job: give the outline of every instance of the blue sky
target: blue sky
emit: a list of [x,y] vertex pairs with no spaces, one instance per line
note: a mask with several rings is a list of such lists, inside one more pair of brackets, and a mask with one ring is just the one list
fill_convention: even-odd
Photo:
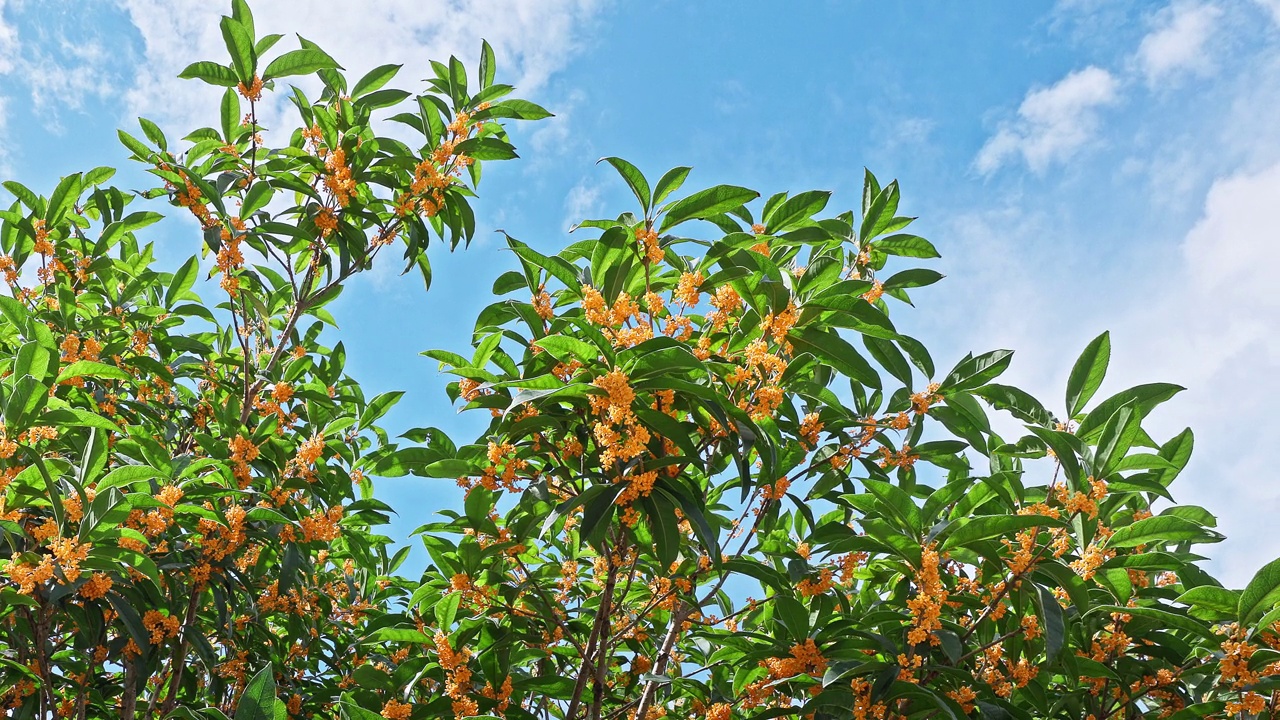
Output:
[[[1280,476],[1268,454],[1280,435],[1269,401],[1280,391],[1280,284],[1272,276],[1280,260],[1280,51],[1280,0],[1074,1],[1057,3],[629,2],[602,0],[388,0],[372,5],[260,0],[254,4],[260,32],[299,32],[327,49],[355,75],[382,62],[406,63],[400,85],[411,89],[429,60],[453,53],[473,62],[482,36],[498,49],[500,77],[558,116],[514,133],[523,160],[491,166],[481,187],[479,237],[464,254],[433,248],[436,285],[425,295],[417,279],[388,266],[355,283],[335,307],[352,372],[370,391],[405,389],[410,392],[388,419],[389,430],[436,425],[462,440],[472,438],[484,419],[457,417],[449,407],[434,362],[416,354],[428,348],[462,349],[492,280],[515,263],[490,230],[500,228],[544,251],[563,247],[571,220],[629,210],[627,190],[597,158],[620,154],[655,176],[675,164],[695,166],[689,187],[729,182],[771,192],[834,189],[833,210],[855,206],[863,167],[903,185],[903,208],[944,255],[934,266],[949,277],[894,315],[897,323],[928,343],[941,367],[967,352],[1007,347],[1018,351],[1007,379],[1057,406],[1074,357],[1094,334],[1113,331],[1112,375],[1103,392],[1158,379],[1189,387],[1148,421],[1159,438],[1191,425],[1197,433],[1196,457],[1174,490],[1180,501],[1204,505],[1218,515],[1229,540],[1211,551],[1227,582],[1242,585],[1257,567],[1280,554],[1280,537],[1269,531],[1280,503]],[[0,170],[45,193],[65,173],[124,162],[114,131],[144,114],[176,135],[216,120],[217,93],[172,77],[192,60],[221,57],[217,3],[0,1]],[[383,482],[378,493],[402,511],[393,531],[404,533],[460,497],[448,481],[404,479]],[[199,247],[191,224],[174,218],[154,227],[162,260],[175,265]]]

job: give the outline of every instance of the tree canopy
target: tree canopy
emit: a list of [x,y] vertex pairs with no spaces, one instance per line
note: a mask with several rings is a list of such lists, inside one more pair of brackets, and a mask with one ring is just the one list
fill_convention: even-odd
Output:
[[[494,53],[486,42],[475,74],[455,58],[433,64],[423,93],[392,88],[400,66],[380,66],[350,84],[338,62],[311,42],[280,52],[281,35],[259,35],[247,4],[236,0],[220,25],[230,60],[195,62],[181,76],[226,88],[215,123],[172,141],[150,120],[119,139],[158,186],[134,193],[110,186],[111,167],[68,175],[46,195],[6,181],[15,202],[0,214],[0,371],[0,703],[17,718],[502,718],[528,720],[699,718],[1225,718],[1274,712],[1280,667],[1280,561],[1265,566],[1243,590],[1227,589],[1207,573],[1195,546],[1222,540],[1208,509],[1175,503],[1170,488],[1192,453],[1192,431],[1153,439],[1142,421],[1181,387],[1152,382],[1097,400],[1111,352],[1106,332],[1085,347],[1054,409],[999,378],[1013,360],[1007,349],[966,356],[944,372],[921,341],[899,332],[889,315],[943,275],[921,265],[939,254],[899,213],[900,189],[866,172],[859,207],[832,213],[828,191],[771,194],[729,185],[686,191],[687,166],[651,179],[623,158],[604,158],[636,200],[615,218],[582,220],[564,248],[549,256],[508,235],[514,268],[493,279],[494,302],[476,317],[471,348],[431,349],[456,404],[491,419],[479,437],[463,444],[424,421],[393,438],[380,424],[402,392],[368,397],[345,371],[345,351],[326,305],[374,262],[397,262],[430,285],[429,242],[465,247],[475,232],[474,199],[484,163],[517,157],[502,123],[550,115],[497,82]],[[380,532],[393,509],[373,496],[373,479],[407,475],[466,487],[465,503],[415,531],[431,561],[419,579],[398,572],[409,551]],[[174,270],[158,269],[145,232],[165,203],[193,216],[202,231],[201,252]],[[266,92],[291,99],[297,127],[264,133],[256,114]],[[325,89],[313,100],[287,78],[314,74]],[[990,413],[1012,414],[1017,437],[997,435]]]

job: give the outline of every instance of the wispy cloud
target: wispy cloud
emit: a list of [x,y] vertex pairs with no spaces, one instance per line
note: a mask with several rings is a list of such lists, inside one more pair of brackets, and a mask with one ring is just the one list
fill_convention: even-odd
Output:
[[1094,65],[1072,73],[1050,87],[1030,90],[1019,107],[1016,119],[1002,123],[997,131],[982,147],[975,160],[975,166],[982,174],[990,174],[1011,160],[1021,157],[1033,172],[1041,173],[1052,163],[1069,159],[1096,135],[1099,108],[1117,102],[1119,82],[1111,73]]
[[1176,2],[1157,13],[1154,19],[1155,28],[1143,38],[1136,52],[1135,59],[1149,86],[1153,87],[1186,72],[1205,74],[1213,68],[1212,57],[1207,46],[1224,11],[1214,5],[1183,1]]
[[[482,0],[449,0],[426,7],[417,0],[383,0],[373,12],[367,5],[316,0],[278,0],[254,4],[257,33],[296,32],[328,50],[347,70],[352,82],[374,66],[393,63],[405,65],[395,85],[411,89],[421,88],[419,81],[431,75],[429,61],[456,55],[474,70],[482,38],[488,39],[497,54],[500,81],[517,85],[526,97],[537,92],[579,50],[584,38],[584,26],[593,21],[604,0],[513,0],[505,3]],[[127,101],[134,111],[185,125],[216,110],[220,89],[172,78],[176,71],[197,60],[224,60],[226,53],[218,26],[218,16],[230,12],[226,3],[177,4],[166,0],[118,0],[143,38],[145,59]],[[284,39],[278,47],[282,49],[297,41]]]
[[601,191],[599,186],[591,183],[584,178],[570,190],[565,200],[565,217],[563,223],[566,230],[585,219],[595,218],[601,211]]

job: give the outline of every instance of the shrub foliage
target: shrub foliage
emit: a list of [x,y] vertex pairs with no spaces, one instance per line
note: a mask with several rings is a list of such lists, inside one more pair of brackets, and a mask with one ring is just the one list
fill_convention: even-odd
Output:
[[[136,194],[109,186],[110,167],[66,176],[47,197],[9,181],[16,203],[0,213],[0,270],[11,293],[0,296],[0,543],[0,700],[14,718],[470,718],[609,720],[621,718],[1251,718],[1274,708],[1280,564],[1268,565],[1241,591],[1227,589],[1205,572],[1193,547],[1222,539],[1207,509],[1173,503],[1169,487],[1190,458],[1192,432],[1153,439],[1141,422],[1180,387],[1146,384],[1094,401],[1109,362],[1108,334],[1086,347],[1055,410],[998,378],[1012,360],[1009,350],[967,356],[942,373],[923,344],[895,329],[888,307],[943,276],[914,264],[939,255],[898,213],[899,189],[867,173],[860,208],[829,215],[827,191],[760,196],[735,185],[684,192],[684,166],[651,181],[624,159],[605,158],[636,197],[632,211],[580,224],[574,242],[552,256],[507,237],[517,268],[498,277],[466,353],[432,349],[457,404],[492,418],[476,442],[460,445],[432,426],[390,437],[378,424],[402,393],[368,397],[344,371],[344,350],[326,307],[353,276],[392,254],[429,284],[428,239],[467,243],[476,225],[470,205],[485,162],[516,157],[501,122],[548,116],[498,83],[487,43],[475,77],[451,57],[417,95],[390,87],[400,66],[378,67],[350,85],[337,62],[311,42],[281,53],[239,0],[221,25],[231,62],[195,62],[182,75],[226,88],[216,123],[172,143],[153,122],[119,138],[160,185]],[[431,563],[416,581],[396,572],[409,551],[378,532],[392,509],[373,497],[371,479],[409,475],[467,487],[465,506],[417,530]],[[171,272],[154,269],[153,247],[139,240],[163,201],[193,215],[203,232],[202,253]],[[264,93],[290,99],[298,122],[291,134],[258,125]],[[315,74],[325,89],[313,100],[284,79]],[[988,413],[1011,413],[1014,436],[997,435]]]

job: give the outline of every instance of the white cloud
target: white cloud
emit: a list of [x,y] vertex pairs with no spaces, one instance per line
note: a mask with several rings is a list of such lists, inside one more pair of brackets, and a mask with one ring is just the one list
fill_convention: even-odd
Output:
[[589,184],[587,180],[583,179],[569,191],[565,201],[565,217],[563,222],[566,229],[584,220],[593,218],[601,212],[601,191],[599,185]]
[[1213,35],[1223,11],[1215,5],[1180,0],[1161,10],[1155,17],[1156,28],[1143,38],[1134,57],[1149,86],[1153,86],[1181,72],[1187,71],[1205,74],[1212,70],[1212,60],[1206,45]]
[[[390,63],[405,65],[393,86],[411,90],[421,89],[421,80],[431,75],[429,61],[456,55],[465,62],[474,77],[482,37],[495,47],[499,81],[516,85],[524,97],[535,93],[579,49],[583,25],[593,19],[603,0],[436,0],[424,3],[419,0],[385,0],[374,7],[357,3],[335,3],[324,0],[282,0],[254,4],[258,37],[274,32],[297,33],[321,45],[343,65],[352,84],[368,69]],[[133,111],[184,125],[216,116],[221,89],[172,77],[193,61],[209,59],[224,62],[227,55],[218,26],[219,16],[230,11],[227,3],[180,4],[165,0],[118,0],[142,35],[146,56],[127,101]],[[277,52],[296,47],[296,40],[286,36],[277,47]],[[277,107],[266,112],[279,118],[282,109]]]
[[1280,0],[1253,0],[1257,5],[1269,13],[1276,24],[1280,26]]
[[1262,563],[1280,555],[1280,540],[1270,530],[1280,506],[1280,487],[1269,451],[1280,434],[1280,422],[1271,407],[1280,388],[1280,302],[1273,271],[1280,263],[1280,238],[1274,230],[1280,219],[1275,199],[1280,196],[1280,163],[1257,172],[1242,172],[1215,181],[1206,196],[1203,213],[1181,242],[1181,267],[1159,281],[1159,290],[1132,304],[1118,318],[1113,366],[1131,382],[1167,380],[1189,388],[1169,408],[1152,416],[1150,423],[1170,434],[1189,424],[1197,434],[1198,449],[1184,478],[1173,488],[1179,500],[1200,503],[1221,516],[1228,542],[1212,552],[1230,581],[1241,586]]
[[7,4],[4,0],[0,0],[0,74],[10,73],[14,67],[14,60],[19,57],[20,51],[17,30],[8,20]]
[[1020,155],[1033,172],[1041,173],[1052,163],[1069,159],[1096,134],[1098,122],[1098,108],[1117,102],[1119,83],[1111,73],[1094,65],[1070,74],[1052,86],[1030,91],[1019,107],[1016,120],[1002,123],[995,134],[982,147],[975,160],[975,166],[982,174],[990,174],[1015,157]]

